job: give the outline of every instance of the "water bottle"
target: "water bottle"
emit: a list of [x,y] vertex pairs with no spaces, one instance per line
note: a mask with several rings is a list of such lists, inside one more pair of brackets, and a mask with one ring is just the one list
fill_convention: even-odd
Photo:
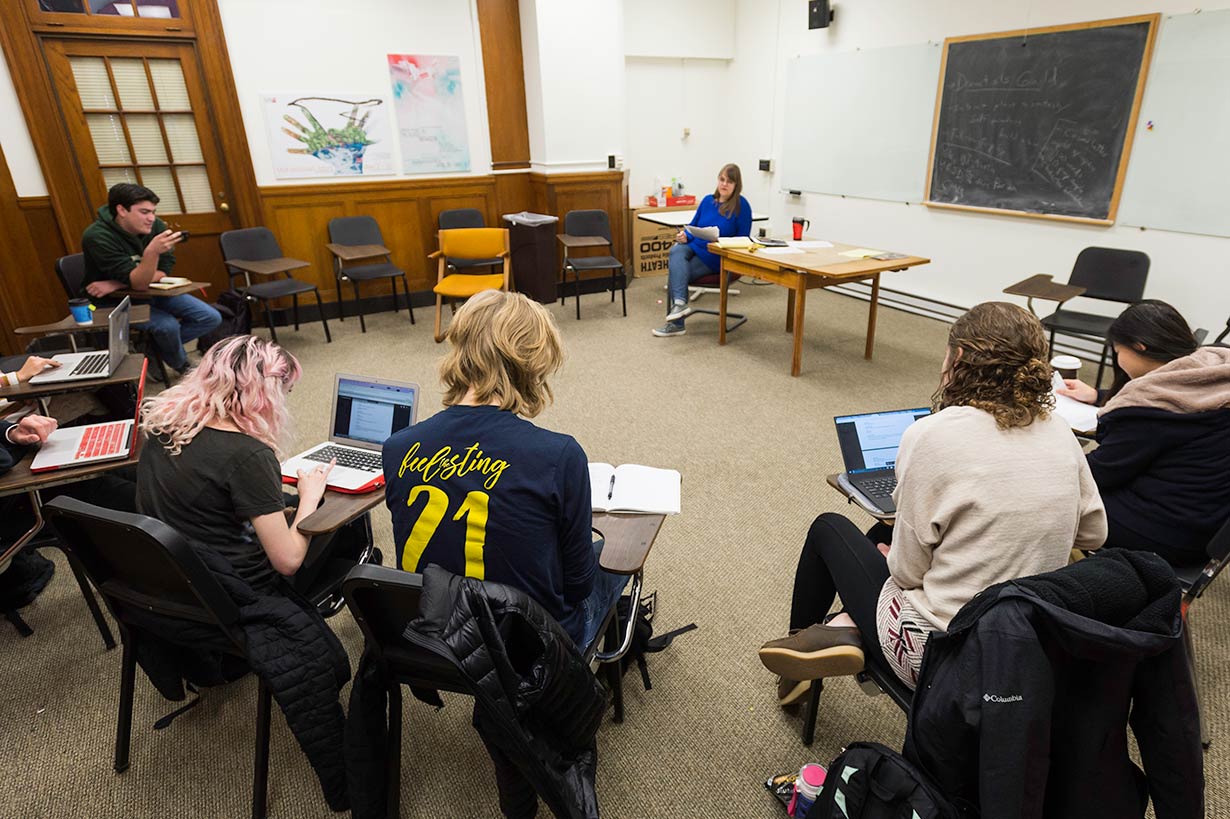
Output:
[[805,819],[816,799],[825,780],[826,772],[822,766],[816,763],[807,763],[802,766],[794,786],[795,790],[788,808],[788,814],[796,819]]

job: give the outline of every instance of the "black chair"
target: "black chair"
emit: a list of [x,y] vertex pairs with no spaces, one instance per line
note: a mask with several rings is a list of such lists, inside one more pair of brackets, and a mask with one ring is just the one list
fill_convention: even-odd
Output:
[[[623,316],[627,317],[626,298],[627,277],[623,263],[611,255],[577,257],[565,255],[563,267],[563,288],[560,295],[561,304],[565,303],[569,270],[574,276],[573,286],[576,303],[576,318],[580,320],[580,272],[611,270],[610,291],[613,304],[616,288],[621,289]],[[571,236],[599,238],[604,240],[608,248],[613,246],[608,215],[604,210],[573,210],[566,214],[564,220],[564,233]]]
[[[876,654],[867,653],[865,669],[855,676],[865,692],[869,694],[885,693],[905,714],[909,713],[914,692],[901,681],[879,653],[879,646],[873,648]],[[823,688],[823,679],[815,679],[812,684],[804,717],[802,740],[804,745],[810,746],[813,742],[820,698]]]
[[[338,300],[339,320],[344,322],[344,298],[341,291],[343,281],[349,281],[352,286],[362,332],[366,332],[365,319],[360,292],[360,282],[389,279],[392,290],[394,312],[398,311],[397,278],[401,279],[411,323],[415,322],[407,281],[404,272],[392,263],[390,250],[384,247],[384,241],[376,220],[369,216],[331,218],[328,224],[330,240],[329,248],[334,256],[335,275],[338,283]],[[366,245],[376,252],[353,252],[346,249]],[[368,262],[364,260],[380,258],[384,261]],[[353,261],[365,261],[361,264],[346,264]]]
[[[292,299],[294,330],[299,331],[299,293],[314,293],[327,343],[331,343],[331,336],[319,291],[316,285],[293,278],[289,271],[281,271],[282,278],[271,277],[255,284],[251,283],[249,274],[228,264],[227,269],[230,285],[250,301],[260,303],[273,341],[277,342],[276,331],[269,302],[273,300],[288,297]],[[261,261],[283,258],[283,254],[273,233],[265,227],[255,227],[222,232],[220,242],[224,261],[235,260]],[[235,287],[235,277],[243,277],[243,286]]]
[[[1199,702],[1199,687],[1196,675],[1194,647],[1191,640],[1190,622],[1188,616],[1191,607],[1203,594],[1225,567],[1230,557],[1230,520],[1228,520],[1212,538],[1206,548],[1208,561],[1201,566],[1178,567],[1174,571],[1182,586],[1183,592],[1181,607],[1184,620],[1183,638],[1186,644],[1188,660],[1191,665],[1193,681],[1197,683],[1197,697]],[[1206,749],[1210,744],[1206,729],[1202,707],[1200,720],[1202,741]]]
[[[720,293],[721,273],[713,273],[700,277],[689,284],[689,306],[692,314],[704,314],[720,316],[720,310],[696,307],[690,305],[702,296],[711,293]],[[732,312],[728,309],[726,314],[728,321],[734,319],[733,323],[727,323],[727,332],[733,331],[747,322],[747,315]],[[740,280],[741,274],[728,274],[728,298],[732,292],[729,286]]]
[[[222,642],[230,645],[235,656],[244,658],[244,636],[237,626],[240,612],[182,535],[162,522],[145,516],[103,509],[63,495],[50,501],[44,510],[70,559],[78,562],[99,591],[119,627],[123,651],[113,770],[121,774],[128,768],[137,652],[140,630],[132,624],[153,614],[215,627]],[[262,819],[266,814],[271,705],[271,692],[261,680],[257,691],[254,775],[252,795],[252,817]]]
[[[1137,251],[1097,247],[1089,247],[1080,251],[1067,284],[1086,288],[1083,297],[1127,304],[1136,303],[1143,298],[1150,260],[1147,254]],[[1099,315],[1066,309],[1061,305],[1050,315],[1041,319],[1042,325],[1050,331],[1050,347],[1053,355],[1054,339],[1057,332],[1102,342],[1096,385],[1100,385],[1108,354],[1106,334],[1115,317]]]
[[[83,252],[59,257],[54,264],[56,274],[69,299],[85,297],[84,280],[85,276]],[[153,362],[158,371],[154,378],[164,384],[169,383],[164,363],[149,335],[141,325],[132,328],[135,344],[142,353]],[[99,343],[94,346],[105,347],[105,333],[98,335]]]
[[[363,633],[366,650],[383,665],[390,681],[388,692],[387,773],[388,792],[387,796],[388,816],[392,819],[399,817],[402,725],[401,685],[471,695],[470,686],[454,666],[432,653],[411,644],[402,637],[407,624],[418,616],[419,600],[422,593],[422,576],[389,567],[362,564],[352,570],[342,586],[347,606]],[[586,660],[608,662],[608,683],[614,695],[616,723],[622,721],[622,681],[618,659],[606,660],[598,652],[598,644],[603,640],[597,639],[582,653]],[[599,634],[605,633],[605,645],[609,650],[619,641],[613,606]],[[639,598],[639,578],[634,578],[633,601]]]
[[[447,230],[463,228],[482,228],[486,227],[482,212],[473,208],[460,208],[441,211],[438,216],[438,229]],[[482,267],[492,268],[490,272],[495,273],[494,268],[503,264],[503,258],[477,259],[466,259],[446,257],[446,265],[454,272],[461,272],[467,268]]]

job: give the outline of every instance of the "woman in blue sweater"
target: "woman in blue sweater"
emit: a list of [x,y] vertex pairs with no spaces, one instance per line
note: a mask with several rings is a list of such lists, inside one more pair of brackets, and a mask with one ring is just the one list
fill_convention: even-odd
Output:
[[692,312],[688,305],[688,285],[697,279],[720,272],[720,259],[708,250],[709,241],[690,235],[688,227],[717,227],[721,236],[749,236],[752,218],[751,206],[741,194],[742,186],[741,172],[738,166],[732,163],[721,168],[714,194],[704,197],[689,225],[679,231],[669,257],[668,287],[669,291],[667,321],[663,326],[652,331],[658,337],[680,336],[685,333],[684,319]]

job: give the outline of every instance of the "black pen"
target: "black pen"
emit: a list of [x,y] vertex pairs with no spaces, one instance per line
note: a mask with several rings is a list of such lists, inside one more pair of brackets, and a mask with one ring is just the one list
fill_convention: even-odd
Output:
[[608,501],[610,501],[613,495],[613,491],[615,483],[615,476],[613,475],[611,476],[608,494]]

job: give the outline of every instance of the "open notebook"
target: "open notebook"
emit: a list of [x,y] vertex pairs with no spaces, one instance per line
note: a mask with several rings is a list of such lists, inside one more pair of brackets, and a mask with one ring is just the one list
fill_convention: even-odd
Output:
[[617,512],[659,514],[678,514],[681,509],[681,476],[678,471],[631,464],[625,464],[617,467],[604,463],[589,463],[593,510],[601,512]]

